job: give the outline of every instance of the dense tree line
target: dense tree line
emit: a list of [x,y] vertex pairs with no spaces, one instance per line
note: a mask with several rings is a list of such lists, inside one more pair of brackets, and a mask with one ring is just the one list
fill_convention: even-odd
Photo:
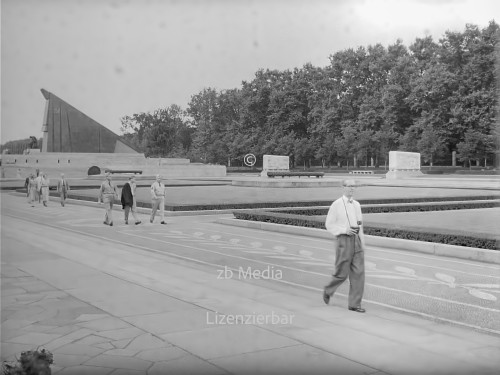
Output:
[[341,51],[330,56],[330,64],[322,69],[308,64],[290,71],[259,70],[252,81],[242,83],[241,88],[221,91],[209,88],[193,96],[186,111],[190,121],[185,123],[188,128],[193,129],[191,149],[184,149],[185,155],[196,156],[207,162],[229,164],[239,162],[245,153],[288,155],[295,165],[310,164],[312,160],[325,165],[353,163],[357,165],[382,165],[387,162],[388,150],[398,150],[420,152],[424,163],[451,165],[451,152],[457,151],[458,159],[468,164],[472,161],[491,164],[495,155],[495,109],[498,98],[496,94],[495,49],[499,36],[499,27],[494,21],[481,31],[476,25],[467,25],[464,32],[448,32],[436,43],[431,37],[419,38],[407,48],[399,41],[386,48],[380,44]]
[[196,161],[241,166],[244,154],[253,153],[260,159],[263,154],[288,155],[293,165],[385,165],[390,150],[421,152],[423,164],[452,165],[452,150],[457,152],[458,160],[469,166],[473,162],[490,165],[494,163],[499,137],[495,110],[498,105],[497,83],[500,72],[495,70],[496,48],[500,33],[498,24],[493,21],[482,30],[474,25],[466,25],[464,32],[447,32],[437,43],[431,37],[417,38],[408,48],[399,40],[388,46],[377,45],[344,50],[329,56],[329,66],[317,67],[310,64],[291,70],[258,70],[251,81],[243,81],[240,88],[219,91],[213,88],[206,88],[192,96],[185,110],[176,105],[148,113],[139,113],[121,118],[123,136],[148,156],[186,157]]

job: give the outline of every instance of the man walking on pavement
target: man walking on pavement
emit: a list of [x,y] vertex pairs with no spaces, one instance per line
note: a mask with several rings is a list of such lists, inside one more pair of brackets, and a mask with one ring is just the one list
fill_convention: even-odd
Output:
[[42,200],[44,206],[47,207],[47,203],[49,200],[49,191],[50,181],[46,173],[42,173],[40,182],[41,184],[41,190],[40,188]]
[[150,219],[150,222],[153,223],[158,206],[160,210],[161,220],[161,224],[168,224],[165,222],[164,213],[165,189],[164,185],[161,181],[161,177],[158,173],[156,176],[156,181],[152,184],[151,188],[152,202],[152,211]]
[[327,230],[336,238],[335,245],[336,258],[335,259],[335,270],[329,284],[325,286],[323,294],[323,301],[328,304],[331,297],[340,285],[349,277],[350,284],[348,300],[348,310],[363,313],[367,310],[361,307],[361,302],[363,295],[365,279],[364,254],[365,242],[363,229],[361,208],[359,202],[353,199],[354,190],[357,183],[353,180],[344,180],[343,185],[344,193],[342,197],[333,202],[328,212],[325,224]]
[[108,171],[105,176],[106,176],[106,180],[102,183],[99,191],[98,202],[104,204],[106,212],[105,214],[104,223],[106,225],[113,226],[113,219],[112,215],[114,199],[118,197],[117,189],[115,185],[111,182],[111,176]]
[[69,184],[65,177],[64,173],[61,173],[61,177],[57,185],[57,190],[60,194],[60,198],[61,200],[60,202],[62,207],[66,206],[65,205],[65,201],[67,197],[67,193],[70,189]]
[[125,224],[128,224],[129,212],[131,212],[136,224],[137,225],[141,223],[137,216],[136,200],[135,196],[137,187],[135,181],[135,176],[129,177],[129,182],[125,183],[122,189],[121,197],[121,201],[124,212]]
[[34,180],[36,185],[36,191],[35,200],[37,200],[39,204],[41,201],[42,179],[42,173],[37,170],[37,176]]

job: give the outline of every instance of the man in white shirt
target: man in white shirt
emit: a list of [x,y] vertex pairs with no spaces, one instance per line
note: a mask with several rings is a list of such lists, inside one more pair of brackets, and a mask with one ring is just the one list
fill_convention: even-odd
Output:
[[69,183],[68,182],[65,178],[64,172],[60,174],[61,177],[57,185],[57,190],[60,194],[60,198],[61,200],[60,202],[63,207],[65,206],[65,201],[67,197],[68,192],[70,189]]
[[168,224],[165,222],[164,213],[165,187],[161,180],[161,176],[156,174],[156,181],[152,184],[151,188],[152,202],[152,211],[150,219],[150,222],[153,223],[158,206],[160,210],[161,220],[161,224]]
[[38,176],[34,179],[36,186],[35,202],[36,201],[38,201],[38,203],[41,203],[41,199],[42,191],[41,192],[42,184],[42,172],[38,172],[40,173],[36,175]]
[[323,294],[323,300],[327,305],[331,297],[340,285],[349,277],[350,285],[348,301],[348,310],[364,313],[366,310],[361,307],[361,302],[363,295],[365,278],[364,257],[365,242],[363,229],[361,208],[359,202],[353,199],[353,194],[357,183],[353,180],[346,180],[343,182],[344,192],[343,196],[331,204],[325,223],[326,228],[332,235],[336,237],[335,246],[336,255],[335,264],[335,270],[329,284],[325,286]]
[[104,221],[103,223],[106,225],[113,226],[113,215],[112,217],[113,209],[114,199],[118,197],[118,193],[116,185],[113,184],[111,180],[111,174],[108,172],[105,173],[106,180],[102,183],[99,191],[98,202],[103,203],[106,211]]

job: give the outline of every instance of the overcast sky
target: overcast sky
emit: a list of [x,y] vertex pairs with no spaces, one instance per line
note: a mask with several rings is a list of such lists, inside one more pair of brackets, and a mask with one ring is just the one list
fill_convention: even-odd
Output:
[[380,43],[387,47],[399,38],[407,47],[418,37],[430,35],[437,41],[447,30],[463,32],[467,23],[475,24],[484,29],[493,18],[498,24],[500,19],[500,1],[494,0],[197,0],[1,0],[1,142],[35,136],[40,137],[45,101],[39,89],[43,88],[58,96],[116,133],[120,134],[121,117],[177,104],[185,109],[192,96],[208,86],[220,90],[240,87],[243,80],[251,80],[258,69],[293,69],[309,62],[316,66],[325,67],[329,62],[328,57],[337,51]]

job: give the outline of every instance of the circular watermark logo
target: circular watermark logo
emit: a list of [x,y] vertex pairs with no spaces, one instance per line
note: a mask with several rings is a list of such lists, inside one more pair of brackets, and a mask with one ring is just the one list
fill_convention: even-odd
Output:
[[254,166],[256,162],[256,158],[254,154],[248,154],[246,155],[245,155],[243,160],[245,165],[250,167]]

